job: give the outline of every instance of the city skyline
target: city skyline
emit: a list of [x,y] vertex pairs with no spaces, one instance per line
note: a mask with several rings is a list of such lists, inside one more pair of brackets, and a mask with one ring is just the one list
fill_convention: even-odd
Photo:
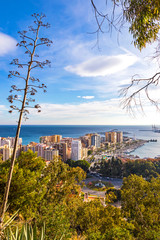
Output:
[[[50,49],[44,49],[40,50],[40,56],[44,57],[51,60],[52,64],[51,68],[42,70],[39,75],[36,71],[35,76],[39,77],[48,87],[46,94],[38,93],[36,97],[36,102],[40,104],[42,112],[37,114],[36,110],[30,110],[29,120],[22,123],[29,125],[35,124],[62,125],[133,125],[160,124],[160,115],[153,106],[146,102],[145,98],[141,99],[147,104],[143,107],[146,115],[141,114],[137,114],[135,118],[131,117],[120,106],[119,90],[123,87],[130,83],[131,78],[135,73],[142,77],[150,77],[158,69],[158,63],[151,59],[156,44],[148,46],[141,52],[134,47],[131,36],[128,32],[128,28],[122,29],[122,33],[117,36],[117,32],[113,31],[112,35],[105,33],[99,35],[99,44],[96,44],[97,40],[96,34],[92,34],[96,29],[94,14],[91,6],[90,1],[81,0],[67,2],[63,0],[47,1],[42,0],[38,1],[29,0],[27,4],[18,0],[16,4],[10,0],[2,2],[2,9],[0,31],[0,63],[1,67],[0,76],[1,89],[0,100],[0,124],[16,124],[18,118],[16,113],[8,114],[9,104],[6,100],[9,94],[10,87],[14,81],[7,78],[8,74],[11,69],[10,63],[14,57],[22,59],[23,55],[21,49],[15,47],[19,39],[17,31],[25,29],[32,21],[30,15],[35,12],[42,12],[46,14],[47,20],[52,26],[45,34],[54,42]],[[158,97],[158,89],[153,88],[151,94]],[[22,84],[17,81],[17,85]]]

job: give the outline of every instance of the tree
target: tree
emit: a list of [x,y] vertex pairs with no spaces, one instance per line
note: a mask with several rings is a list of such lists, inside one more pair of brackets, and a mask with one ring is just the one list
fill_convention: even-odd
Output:
[[121,200],[121,190],[119,189],[113,188],[115,187],[111,187],[107,189],[105,194],[106,198],[106,202],[116,202]]
[[94,152],[92,150],[88,150],[88,155],[90,155]]
[[[56,158],[47,166],[45,161],[30,150],[26,152],[22,152],[20,156],[16,160],[14,168],[8,201],[9,207],[7,213],[13,216],[17,210],[19,210],[18,214],[20,218],[20,223],[17,218],[15,225],[21,225],[22,219],[24,219],[28,222],[36,223],[39,228],[40,229],[45,221],[46,229],[46,234],[45,239],[59,239],[63,236],[66,239],[70,238],[75,229],[71,229],[72,223],[72,217],[76,213],[77,205],[80,206],[83,202],[80,195],[81,189],[81,181],[85,178],[86,174],[80,167],[72,168],[60,160]],[[10,166],[10,161],[9,160],[0,163],[0,205],[1,203],[4,192],[4,188],[7,176]],[[73,211],[71,214],[71,208]]]
[[85,172],[88,172],[90,166],[90,162],[89,164],[86,160],[79,160],[75,161],[70,159],[66,161],[67,164],[72,167],[78,167],[82,168]]
[[124,178],[124,180],[123,185],[121,189],[122,205],[122,209],[128,221],[133,223],[135,228],[134,233],[136,239],[158,239],[158,235],[160,234],[160,221],[159,217],[160,201],[160,178],[152,178],[151,182],[149,182],[145,180],[141,177],[135,175],[131,175],[127,178]]
[[[36,157],[38,155],[30,150],[27,152],[22,152],[18,159],[16,160],[12,177],[12,181],[10,187],[10,192],[8,200],[9,206],[8,212],[12,214],[19,209],[20,214],[25,218],[29,219],[34,217],[36,212],[37,212],[37,208],[44,196],[46,192],[45,187],[47,183],[47,179],[42,178],[42,174],[44,169],[46,165],[44,160],[40,157]],[[2,203],[2,199],[4,192],[4,187],[6,182],[7,176],[10,166],[10,160],[0,163],[0,204]]]
[[45,187],[46,191],[38,209],[36,219],[40,226],[41,226],[44,221],[46,224],[46,231],[47,239],[53,239],[57,238],[60,239],[63,234],[66,240],[71,234],[72,230],[70,229],[72,224],[72,218],[69,214],[71,205],[73,212],[72,211],[73,216],[76,208],[75,204],[71,204],[71,202],[76,204],[81,202],[80,191],[81,193],[81,187],[80,182],[84,179],[86,175],[84,171],[80,167],[72,168],[68,166],[69,165],[64,163],[59,159],[55,159],[44,169],[42,179],[48,179]]
[[[95,0],[90,0],[94,11],[96,22],[98,27],[96,31],[97,33],[102,32],[100,33],[104,33],[103,26],[107,27],[105,24],[106,20],[108,24],[108,31],[112,31],[112,28],[118,30],[119,32],[125,23],[129,24],[129,30],[133,37],[134,41],[134,45],[140,49],[145,48],[147,43],[152,43],[156,40],[160,40],[158,35],[160,28],[160,2],[153,0],[145,0],[147,1],[139,0],[111,0],[113,1],[104,0],[99,7]],[[101,8],[102,4],[107,6],[102,11]],[[110,13],[109,10],[113,10]],[[112,5],[111,7],[110,9],[110,5]]]
[[133,239],[132,234],[129,229],[134,228],[132,224],[126,222],[123,218],[121,214],[121,210],[112,206],[108,205],[104,207],[99,199],[89,202],[84,202],[83,205],[79,205],[76,212],[76,216],[73,218],[75,222],[74,225],[75,227],[77,224],[77,228],[82,235],[82,236],[86,236],[86,239],[90,240],[95,239],[93,240],[118,239],[130,240]]
[[68,199],[70,195],[79,195],[81,188],[79,184],[85,179],[86,175],[86,174],[80,167],[72,168],[68,166],[69,165],[64,163],[59,159],[55,158],[44,170],[43,175],[44,179],[46,177],[49,179],[47,187],[47,191],[44,197],[45,200],[48,205],[50,203],[56,205],[56,203],[61,202]]
[[[6,184],[4,196],[0,211],[0,228],[2,224],[7,203],[13,171],[16,155],[17,145],[20,132],[21,124],[23,115],[26,120],[29,113],[27,108],[31,108],[30,103],[35,102],[35,99],[31,98],[37,93],[37,89],[41,88],[45,93],[46,89],[45,84],[41,84],[39,79],[32,76],[31,75],[32,70],[38,68],[42,68],[47,65],[50,65],[50,60],[40,61],[36,59],[40,56],[36,52],[36,48],[43,45],[48,46],[53,42],[47,38],[43,37],[39,37],[39,32],[40,28],[47,28],[51,25],[43,22],[45,15],[33,14],[32,16],[34,19],[33,26],[29,26],[27,31],[20,31],[19,33],[21,41],[16,45],[23,48],[25,52],[24,52],[27,56],[24,62],[20,62],[19,59],[13,59],[11,64],[18,68],[25,68],[21,74],[18,70],[10,71],[8,77],[10,78],[15,77],[23,81],[24,81],[24,87],[20,89],[15,85],[11,85],[11,93],[18,92],[16,93],[23,92],[23,99],[21,100],[17,94],[12,94],[8,97],[8,101],[13,105],[10,106],[11,110],[8,112],[12,113],[13,110],[17,110],[19,113],[19,117],[16,134],[14,146],[13,153],[11,161],[10,170],[8,175],[8,179]],[[37,104],[33,106],[40,112],[40,106]],[[15,101],[20,103],[21,106],[13,104]],[[24,71],[26,73],[23,75]]]
[[[160,1],[156,0],[145,0],[147,1],[139,0],[115,0],[109,1],[105,0],[100,4],[106,4],[106,9],[102,10],[94,0],[90,0],[93,7],[94,12],[97,25],[98,26],[96,32],[98,37],[100,33],[104,33],[104,29],[110,32],[114,29],[119,33],[126,22],[129,27],[129,31],[133,37],[134,44],[140,51],[148,45],[146,44],[151,44],[156,41],[157,45],[156,51],[152,56],[159,62],[160,52],[160,41],[159,37],[160,23]],[[129,85],[120,91],[120,95],[122,98],[121,106],[126,109],[129,113],[133,113],[134,107],[139,108],[139,106],[143,112],[142,94],[144,94],[152,105],[159,109],[159,99],[154,97],[151,93],[151,89],[159,86],[160,75],[160,71],[157,71],[154,75],[144,78],[133,76]],[[112,5],[112,10],[110,14],[110,6],[107,5]],[[107,22],[107,25],[104,24]]]

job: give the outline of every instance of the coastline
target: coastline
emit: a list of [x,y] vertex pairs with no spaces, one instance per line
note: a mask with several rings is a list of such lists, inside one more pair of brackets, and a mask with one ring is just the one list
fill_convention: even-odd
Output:
[[122,147],[120,150],[116,150],[116,153],[118,156],[120,151],[122,153],[120,154],[124,157],[129,158],[139,159],[140,158],[137,154],[133,154],[135,150],[137,150],[139,148],[143,147],[148,141],[149,140],[138,139],[134,142],[132,142],[127,146]]
[[[64,137],[68,137],[77,138],[86,134],[87,133],[95,132],[99,132],[103,133],[112,129],[118,129],[118,131],[123,131],[127,138],[134,139],[143,139],[144,141],[150,139],[157,139],[157,143],[148,142],[148,143],[144,142],[144,145],[139,143],[138,145],[133,148],[133,146],[127,146],[128,153],[123,153],[126,149],[117,149],[117,155],[124,155],[128,158],[130,154],[137,155],[141,158],[147,158],[145,157],[153,158],[157,157],[160,153],[159,147],[160,139],[160,133],[156,133],[151,131],[139,131],[143,126],[137,125],[138,126],[132,125],[127,126],[117,125],[116,126],[110,125],[82,125],[54,125],[22,125],[20,137],[22,138],[22,145],[26,145],[33,141],[35,142],[39,142],[39,136],[58,134],[62,135]],[[0,129],[1,137],[14,137],[16,133],[16,125],[0,125]],[[150,126],[144,125],[143,130],[150,130],[151,128]]]

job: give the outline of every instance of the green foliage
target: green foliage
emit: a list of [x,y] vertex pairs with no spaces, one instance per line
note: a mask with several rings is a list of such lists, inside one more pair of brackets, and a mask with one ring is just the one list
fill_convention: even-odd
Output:
[[145,47],[147,43],[151,43],[158,39],[158,34],[160,27],[160,23],[159,25],[160,19],[160,1],[158,0],[125,0],[124,3],[124,15],[126,19],[131,25],[129,29],[132,34],[134,39],[134,43],[140,50]]
[[10,226],[17,216],[18,211],[14,213],[14,215],[13,213],[11,217],[8,217],[8,215],[6,216],[5,214],[5,219],[1,225],[0,228],[0,239],[3,239],[4,238],[4,234],[5,230],[9,227],[7,226]]
[[[70,195],[79,194],[80,190],[80,185],[77,185],[86,177],[84,172],[80,167],[75,168],[71,168],[66,164],[57,159],[53,160],[47,167],[44,160],[37,156],[36,154],[29,150],[29,151],[24,153],[22,152],[20,156],[16,161],[12,179],[10,192],[9,197],[9,207],[8,211],[11,213],[19,209],[24,218],[29,218],[37,216],[37,213],[41,213],[42,209],[49,204],[52,203],[52,207],[61,202],[67,201]],[[7,174],[9,169],[10,161],[6,161],[0,164],[0,203],[2,200]]]
[[[86,202],[81,205],[77,208],[76,215],[76,222],[75,226],[78,230],[80,235],[81,234],[87,237],[85,238],[89,240],[96,239],[115,239],[117,238],[112,238],[113,234],[109,237],[107,237],[111,231],[115,232],[114,231],[115,228],[119,228],[119,231],[124,233],[128,232],[128,236],[133,234],[129,232],[129,230],[133,228],[133,224],[128,224],[122,217],[120,209],[110,206],[104,207],[100,201],[101,200],[95,200],[97,201]],[[134,239],[132,238],[128,238],[127,234],[125,240],[130,239]]]
[[43,215],[37,215],[37,222],[38,226],[41,226],[44,220],[46,224],[46,235],[45,239],[48,240],[53,239],[57,239],[57,240],[62,238],[66,239],[70,239],[72,234],[73,230],[70,229],[70,224],[66,211],[67,206],[64,204],[57,204],[57,206],[53,206],[52,204],[48,204],[45,208],[45,206],[43,206]]
[[[121,192],[122,194],[122,208],[127,219],[134,224],[135,228],[134,233],[138,240],[139,239],[158,239],[154,237],[157,235],[160,234],[160,220],[159,215],[160,203],[159,199],[160,193],[160,178],[154,179],[156,178],[152,178],[151,182],[149,182],[143,179],[143,178],[136,175],[132,175],[127,178],[125,178],[123,184]],[[154,238],[148,238],[148,236],[152,236]]]
[[90,164],[88,161],[84,160],[79,160],[75,161],[70,159],[66,161],[67,164],[72,167],[80,167],[81,168],[86,172],[89,170]]
[[49,165],[44,169],[43,175],[44,179],[45,177],[49,179],[46,187],[47,191],[44,197],[47,201],[48,203],[53,201],[55,205],[56,203],[57,202],[62,201],[67,199],[70,194],[78,194],[80,191],[80,185],[78,185],[86,176],[85,172],[80,168],[79,167],[75,168],[72,168],[68,166],[68,164],[63,163],[60,159],[56,159],[56,160],[51,161]]
[[116,240],[131,240],[135,239],[132,234],[133,227],[131,224],[130,228],[128,225],[128,229],[124,228],[118,226],[113,228],[113,229],[107,231],[106,235],[105,233],[105,238],[103,239]]
[[94,152],[92,150],[88,150],[88,155],[90,155]]
[[106,192],[106,198],[111,202],[116,202],[121,200],[121,190],[120,189],[116,189],[113,187],[109,188],[108,188]]
[[[117,190],[113,188],[108,189],[106,193],[106,207],[102,203],[100,199],[84,203],[80,195],[81,189],[81,182],[86,176],[85,172],[79,167],[69,167],[69,165],[56,158],[47,166],[44,161],[31,151],[24,153],[17,159],[13,176],[13,187],[11,185],[9,213],[15,212],[20,207],[20,212],[16,219],[25,218],[31,221],[33,218],[37,226],[37,230],[28,225],[22,228],[28,229],[28,233],[33,236],[33,232],[37,232],[37,238],[34,240],[40,239],[40,229],[45,221],[46,227],[45,240],[56,239],[73,239],[73,236],[80,235],[85,239],[92,240],[106,240],[119,239],[130,240],[135,239],[142,240],[158,239],[160,234],[160,222],[159,215],[160,203],[159,199],[160,193],[160,178],[153,178],[149,181],[144,180],[142,176],[132,175],[124,179],[122,190]],[[130,168],[143,166],[147,166],[148,171],[154,167],[154,171],[159,168],[159,161],[151,161],[146,164],[142,161],[132,164],[131,160]],[[9,160],[0,164],[0,185],[1,187],[9,167]],[[9,228],[6,237],[10,236],[9,240],[16,239],[15,236],[20,236],[21,232],[21,227],[18,228]],[[117,200],[116,199],[120,200],[120,193],[122,193],[122,210],[107,203]],[[126,171],[122,162],[112,158],[109,164],[113,163],[112,167],[120,165]],[[3,193],[2,188],[0,188],[0,197]],[[29,240],[24,237],[23,240]],[[143,170],[140,168],[139,173]],[[29,239],[32,240],[31,236]]]
[[24,224],[20,230],[18,227],[14,228],[13,226],[11,229],[11,226],[6,230],[4,239],[7,240],[44,240],[45,238],[45,227],[44,225],[41,229],[41,232],[39,233],[37,228],[36,226],[32,227],[32,226],[28,224]]
[[120,159],[112,157],[112,158],[106,161],[107,160],[102,159],[100,163],[95,165],[95,169],[93,169],[93,171],[95,170],[104,175],[104,176],[113,177],[121,177],[122,175],[122,161]]
[[[37,209],[37,206],[40,202],[43,197],[44,193],[43,184],[41,180],[42,169],[43,170],[45,166],[45,164],[44,160],[39,157],[31,151],[29,151],[24,153],[22,152],[20,156],[16,161],[15,167],[14,168],[10,191],[8,203],[9,203],[9,212],[12,213],[20,208],[20,212],[22,212],[24,217],[28,217],[33,216]],[[8,173],[10,165],[10,160],[9,160],[0,164],[0,204],[1,204]]]
[[44,170],[43,175],[44,178],[48,178],[48,181],[46,187],[47,190],[45,195],[40,204],[36,219],[37,219],[39,225],[46,221],[46,239],[54,239],[55,237],[60,238],[62,232],[65,239],[69,239],[73,231],[70,227],[69,215],[67,214],[68,206],[68,202],[72,199],[79,199],[81,189],[80,185],[81,181],[85,178],[86,174],[80,167],[74,168],[69,167],[69,165],[64,163],[60,159],[56,159],[50,163]]
[[151,160],[130,160],[126,162],[123,166],[123,176],[127,177],[128,176],[132,174],[135,174],[141,176],[141,174],[144,178],[151,179],[153,177],[157,177],[160,172],[160,160],[158,159],[155,159]]
[[99,165],[98,163],[93,166],[95,167],[91,169],[94,171],[97,171],[105,176],[112,177],[117,177],[121,178],[122,176],[127,177],[132,174],[135,174],[141,176],[141,175],[145,178],[150,179],[153,177],[157,177],[160,173],[160,159],[153,159],[143,160],[145,159],[139,160],[130,160],[123,162],[122,163],[121,159],[115,158],[111,158],[113,159],[106,160],[102,159]]

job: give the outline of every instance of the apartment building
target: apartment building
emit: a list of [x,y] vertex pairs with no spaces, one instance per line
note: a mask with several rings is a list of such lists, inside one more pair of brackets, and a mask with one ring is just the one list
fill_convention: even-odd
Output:
[[123,132],[117,132],[117,143],[122,143],[123,141]]
[[44,149],[44,158],[46,161],[50,161],[54,160],[54,158],[59,156],[59,151],[53,148],[48,148]]
[[100,148],[101,144],[101,138],[99,134],[93,134],[91,137],[91,145],[97,147],[95,148]]
[[9,157],[10,159],[13,153],[13,148],[9,147],[11,146],[5,145],[3,147],[3,156],[2,160],[5,161],[9,159]]
[[107,142],[109,142],[114,144],[118,143],[122,143],[123,141],[123,132],[107,132],[105,133],[106,141]]
[[61,135],[52,135],[50,136],[41,136],[40,139],[40,143],[43,143],[49,145],[52,143],[59,143],[61,141],[62,137]]
[[77,160],[81,160],[82,158],[82,150],[81,152],[82,148],[82,145],[80,140],[74,140],[72,141],[71,150],[71,159],[77,161]]

